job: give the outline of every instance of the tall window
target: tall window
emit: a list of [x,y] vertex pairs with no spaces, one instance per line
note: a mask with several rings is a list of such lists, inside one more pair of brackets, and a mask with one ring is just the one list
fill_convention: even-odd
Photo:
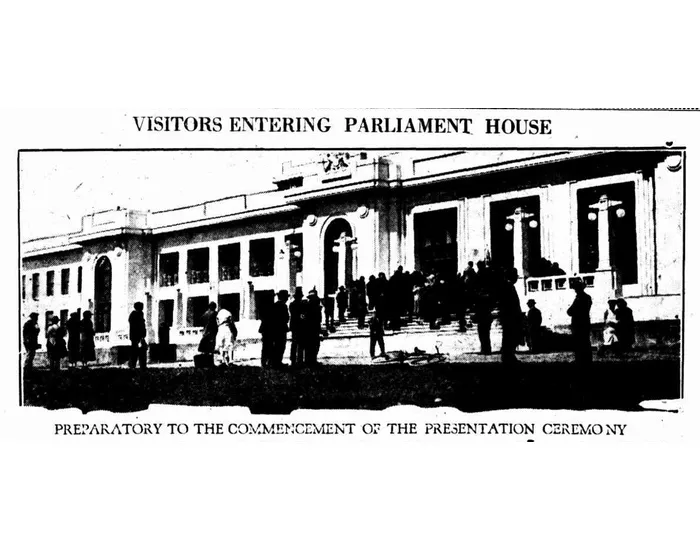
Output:
[[178,284],[179,255],[177,252],[160,254],[160,286],[173,286]]
[[61,295],[65,295],[69,294],[70,270],[69,268],[65,268],[61,270]]
[[22,275],[22,291],[21,289],[22,295],[22,300],[25,300],[26,298],[26,275]]
[[240,278],[240,243],[232,243],[234,244],[223,245],[218,247],[219,259],[219,278],[221,281],[236,280]]
[[209,283],[209,248],[201,248],[197,249],[189,250],[187,256],[187,269],[188,283],[191,284]]
[[34,273],[33,275],[32,273],[32,299],[34,300],[38,300],[39,294],[40,281],[39,277],[40,277],[38,273]]
[[[600,268],[599,231],[605,224],[601,223],[600,216],[606,216],[608,232],[607,239],[610,267],[619,274],[622,284],[636,284],[638,279],[635,198],[634,182],[624,183],[584,189],[577,191],[578,207],[579,256],[580,272],[592,272]],[[601,199],[607,197],[608,201],[608,209],[602,210],[590,207],[598,204]]]
[[203,317],[208,308],[209,300],[208,296],[196,296],[187,298],[187,326],[192,327],[203,326]]
[[46,273],[46,295],[49,296],[53,296],[54,294],[54,280],[55,272],[52,270]]
[[274,275],[275,248],[275,244],[274,238],[264,238],[250,241],[250,275],[254,277],[265,276],[270,276]]
[[78,266],[77,285],[77,292],[80,293],[82,292],[82,278],[83,270],[82,266]]
[[47,310],[45,313],[44,332],[45,336],[46,335],[48,330],[51,325],[51,321],[54,314],[55,313],[51,310]]

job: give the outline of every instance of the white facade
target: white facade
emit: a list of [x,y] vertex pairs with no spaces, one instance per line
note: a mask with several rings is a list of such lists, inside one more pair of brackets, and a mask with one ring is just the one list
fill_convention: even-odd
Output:
[[[238,307],[240,337],[257,338],[256,302],[281,289],[316,288],[322,296],[351,279],[384,272],[389,276],[401,264],[406,270],[424,269],[430,260],[463,271],[471,260],[511,261],[523,276],[518,286],[523,300],[535,298],[547,324],[555,326],[569,323],[565,311],[572,297],[568,279],[580,275],[588,281],[596,310],[612,294],[625,297],[639,320],[671,320],[680,318],[683,271],[682,225],[684,174],[681,151],[402,151],[387,153],[322,154],[309,164],[281,166],[277,191],[232,197],[184,208],[159,212],[111,211],[85,215],[81,232],[22,242],[23,317],[36,310],[43,330],[45,315],[104,307],[96,293],[96,270],[111,265],[110,330],[97,333],[97,347],[110,347],[127,343],[129,313],[135,301],[143,301],[152,341],[162,337],[164,320],[171,344],[192,344],[200,337],[195,315],[204,303],[226,299]],[[566,276],[539,276],[532,267],[538,258],[556,259]],[[444,222],[446,236],[439,243],[450,256],[430,258],[424,254]],[[47,296],[47,273],[54,271],[53,295]],[[70,270],[68,287],[60,288],[63,269]],[[38,275],[38,295],[32,296],[32,280]],[[78,290],[78,271],[83,282]]]

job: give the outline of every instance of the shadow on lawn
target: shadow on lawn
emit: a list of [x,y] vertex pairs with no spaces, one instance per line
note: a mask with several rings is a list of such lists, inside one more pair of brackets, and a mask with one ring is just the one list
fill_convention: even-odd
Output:
[[467,412],[519,408],[550,409],[613,409],[631,411],[643,410],[638,404],[644,400],[680,398],[680,363],[676,360],[650,360],[624,364],[595,364],[584,371],[578,371],[569,363],[530,364],[509,368],[496,364],[435,364],[419,367],[392,365],[355,366],[332,366],[285,371],[236,366],[197,371],[193,368],[150,368],[144,371],[112,368],[95,368],[54,373],[41,369],[26,373],[24,387],[25,405],[54,409],[77,408],[85,412],[96,410],[127,412],[147,409],[150,404],[205,406],[246,406],[256,414],[287,414],[297,409],[360,409],[379,410],[399,404],[425,407],[448,406]]

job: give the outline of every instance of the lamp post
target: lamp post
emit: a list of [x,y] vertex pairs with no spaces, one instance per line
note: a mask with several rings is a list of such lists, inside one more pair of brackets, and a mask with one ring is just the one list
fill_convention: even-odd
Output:
[[512,215],[506,217],[513,223],[507,223],[506,230],[512,230],[513,234],[513,251],[514,267],[525,276],[529,274],[524,262],[524,242],[523,223],[527,220],[534,217],[534,214],[526,212],[521,207],[517,207]]
[[[598,222],[598,254],[599,258],[597,271],[607,271],[611,269],[610,258],[610,245],[609,216],[608,211],[613,207],[621,205],[622,201],[613,200],[609,199],[607,195],[603,194],[597,202],[588,207],[596,211]],[[623,215],[618,214],[619,217],[624,216],[624,210],[620,209]]]

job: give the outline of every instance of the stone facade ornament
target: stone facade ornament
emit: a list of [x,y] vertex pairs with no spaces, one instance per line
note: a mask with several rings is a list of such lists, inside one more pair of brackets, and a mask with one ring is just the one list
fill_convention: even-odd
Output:
[[665,162],[668,170],[672,172],[676,172],[680,170],[682,166],[682,155],[672,155],[667,157]]
[[313,215],[314,214],[309,214],[306,218],[306,222],[308,225],[313,227],[317,224],[318,220],[317,216]]
[[338,153],[328,153],[322,158],[321,163],[325,174],[331,174],[337,172],[342,172],[350,168],[350,154],[346,152],[340,152]]
[[366,218],[369,214],[369,209],[367,206],[363,205],[359,207],[357,211],[360,218],[362,219]]

